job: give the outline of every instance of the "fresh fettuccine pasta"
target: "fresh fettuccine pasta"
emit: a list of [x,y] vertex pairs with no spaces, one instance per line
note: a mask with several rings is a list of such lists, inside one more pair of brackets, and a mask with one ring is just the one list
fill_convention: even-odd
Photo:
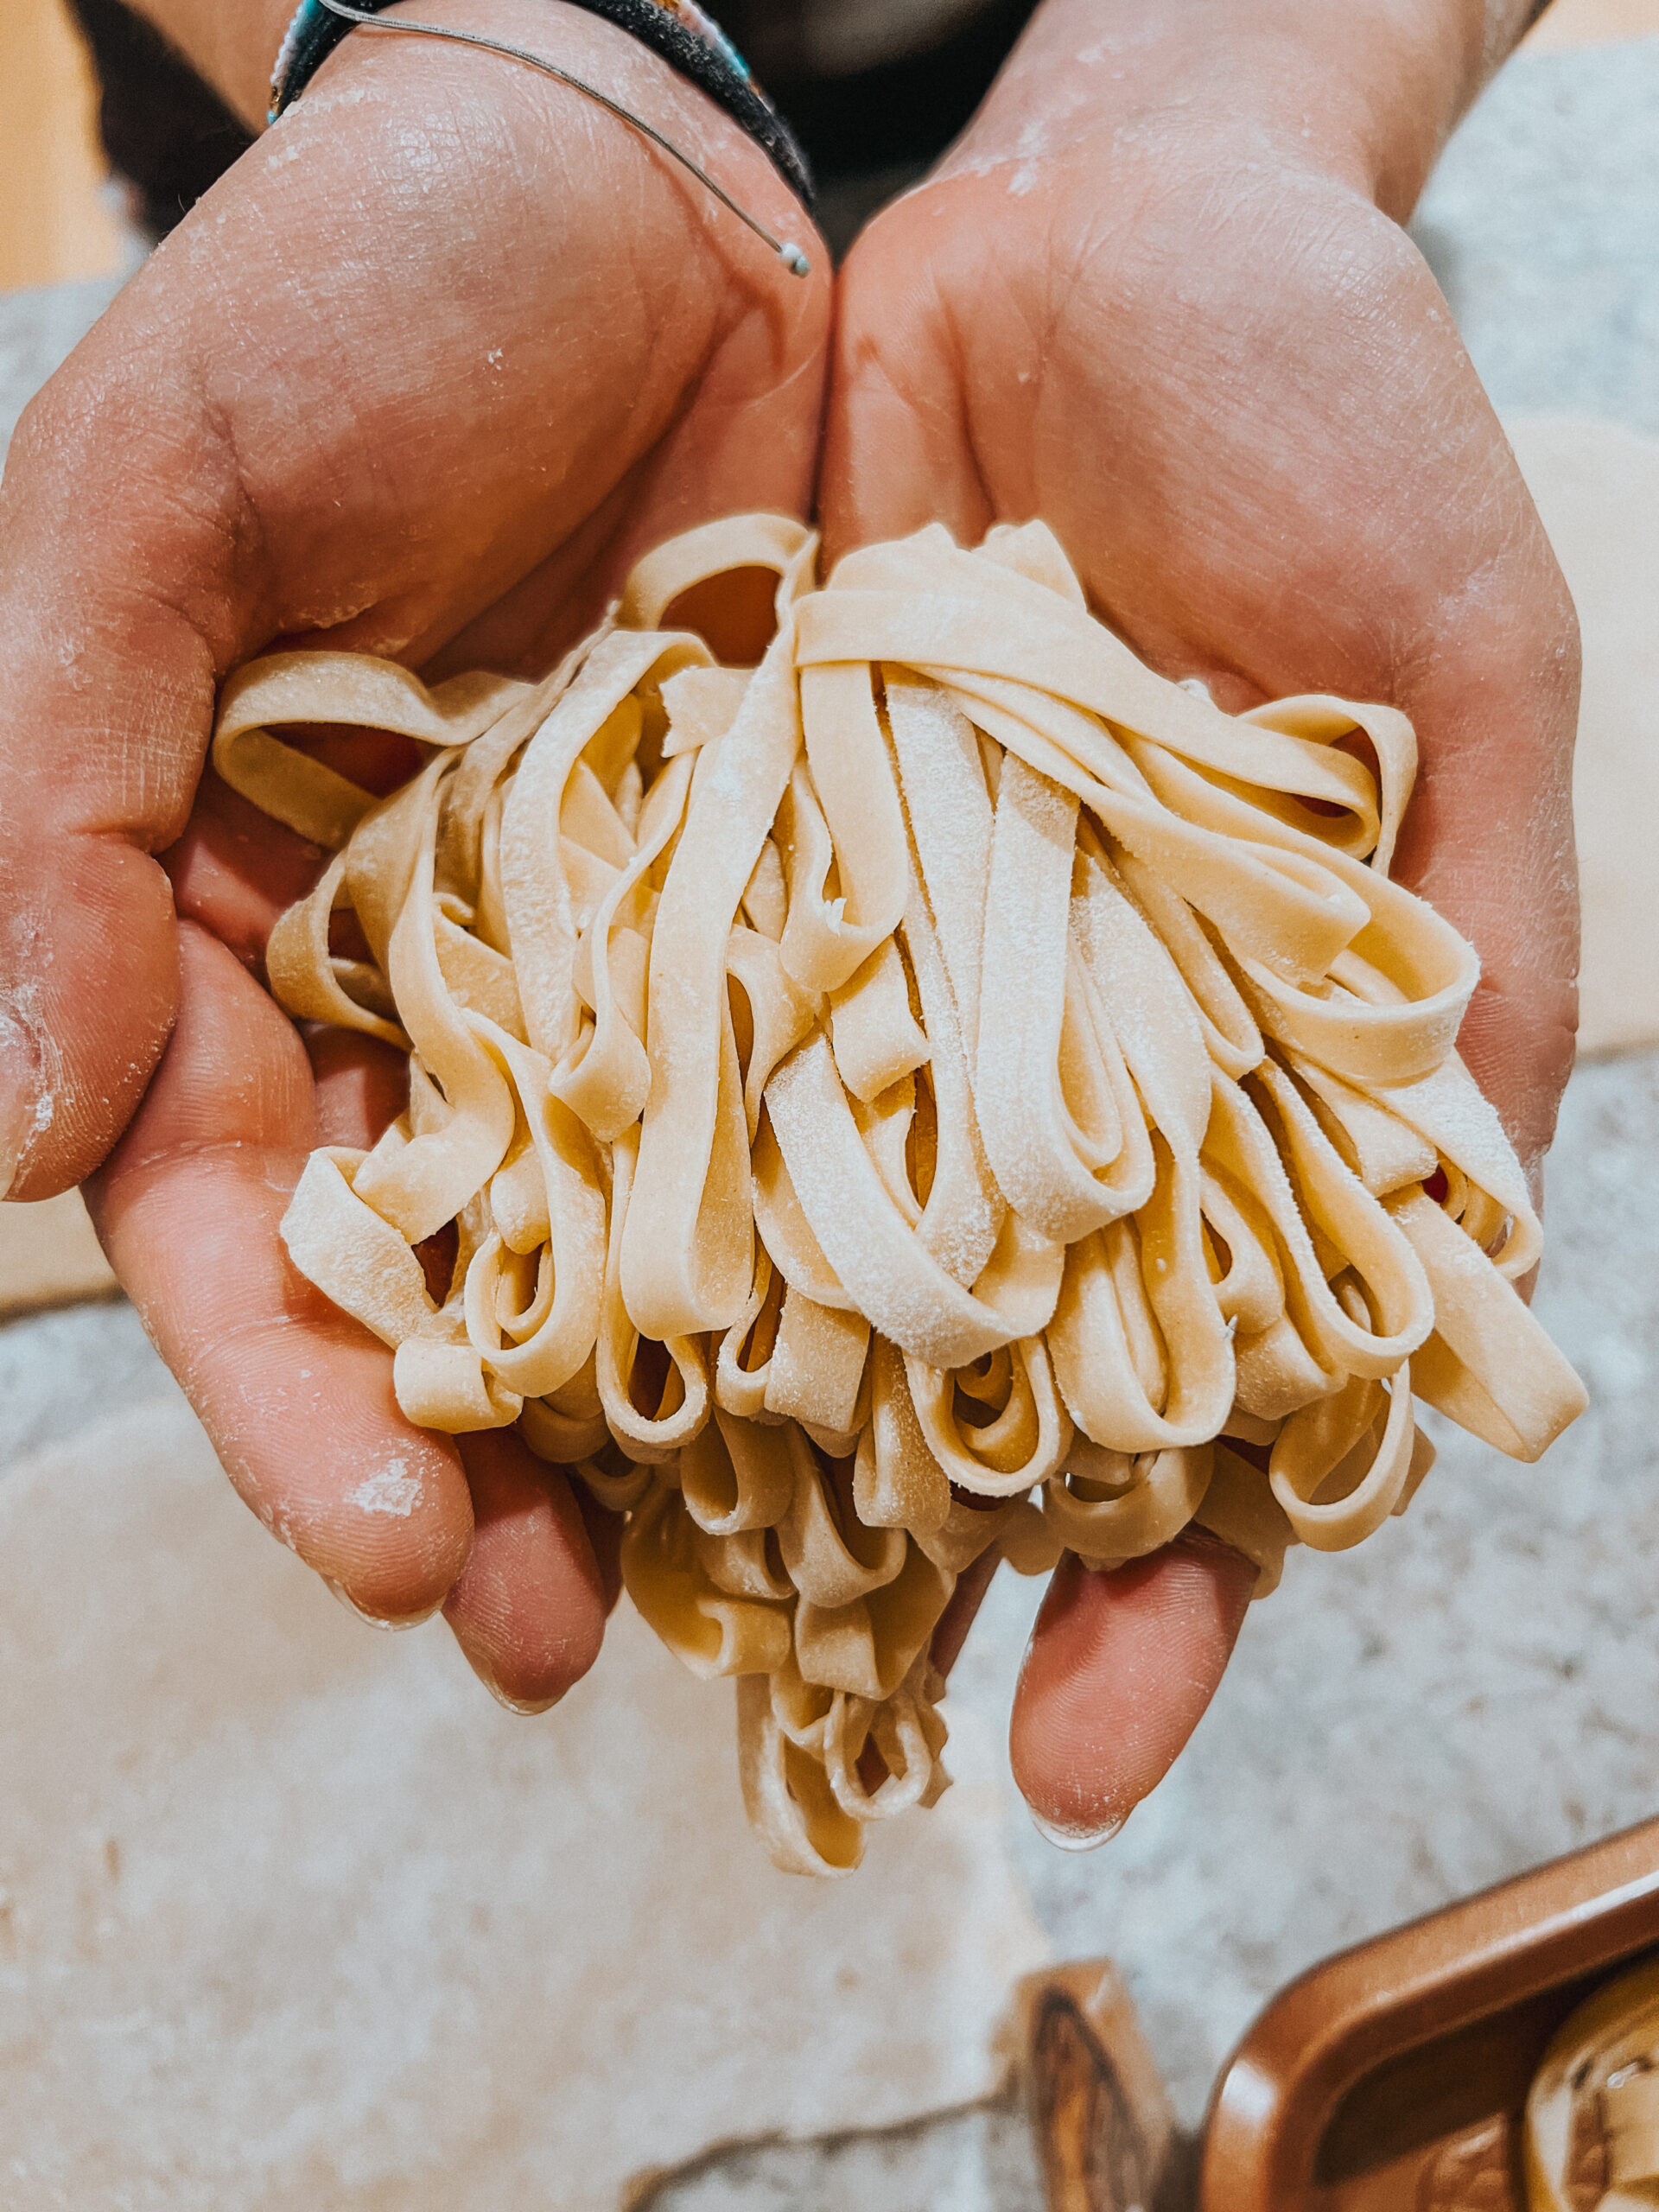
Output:
[[[751,1818],[780,1866],[839,1874],[857,1865],[868,1823],[934,1798],[945,1783],[931,1637],[959,1577],[993,1544],[1022,1572],[1043,1572],[1066,1549],[1109,1568],[1202,1524],[1247,1554],[1270,1590],[1289,1543],[1344,1549],[1404,1509],[1433,1456],[1413,1417],[1422,1400],[1517,1459],[1534,1460],[1585,1403],[1582,1388],[1513,1288],[1541,1249],[1524,1175],[1454,1044],[1478,971],[1471,948],[1386,871],[1415,770],[1414,732],[1394,709],[1312,696],[1234,715],[1147,669],[1096,620],[1046,530],[1000,528],[968,552],[937,528],[851,556],[821,585],[806,530],[763,516],[690,532],[640,563],[612,619],[543,684],[466,677],[430,690],[391,664],[335,652],[279,653],[243,669],[225,688],[213,760],[226,782],[333,856],[270,940],[270,986],[294,1016],[356,1028],[409,1054],[410,1104],[371,1151],[319,1150],[295,1191],[283,1235],[302,1272],[392,1349],[397,1401],[412,1421],[451,1433],[508,1425],[626,1520],[622,1562],[632,1603],[690,1669],[737,1679],[741,1778]],[[729,669],[671,617],[676,599],[759,569],[776,575],[777,629],[758,667]],[[330,721],[394,733],[420,748],[421,772],[378,803],[283,734]],[[421,1257],[454,1246],[439,1298]]]

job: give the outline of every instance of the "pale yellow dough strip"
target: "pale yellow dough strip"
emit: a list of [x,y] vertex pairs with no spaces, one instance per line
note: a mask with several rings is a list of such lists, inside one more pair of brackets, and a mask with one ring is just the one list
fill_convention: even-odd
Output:
[[[1416,767],[1411,725],[1391,707],[1310,694],[1234,716],[1150,670],[1092,617],[1061,548],[1040,525],[998,529],[970,552],[936,529],[852,555],[821,585],[806,530],[765,515],[693,530],[640,562],[608,620],[540,684],[469,675],[430,689],[392,663],[334,652],[270,655],[226,684],[213,758],[231,786],[333,855],[270,938],[270,985],[296,1018],[342,1026],[408,1056],[409,1106],[369,1153],[325,1147],[306,1165],[283,1227],[300,1272],[388,1347],[404,1413],[451,1433],[507,1425],[625,1522],[622,1574],[636,1607],[694,1672],[737,1681],[741,1781],[755,1828],[780,1866],[849,1872],[870,1823],[934,1800],[947,1781],[931,1637],[959,1578],[995,1545],[1020,1572],[1044,1573],[1066,1547],[1105,1571],[1202,1526],[1246,1555],[1269,1591],[1290,1543],[1341,1550],[1405,1510],[1433,1457],[1413,1419],[1420,1398],[1520,1459],[1534,1459],[1584,1404],[1582,1386],[1513,1290],[1542,1248],[1525,1176],[1454,1047],[1478,968],[1471,948],[1387,873]],[[380,803],[282,735],[331,723],[412,740],[424,766]],[[753,608],[755,574],[772,580],[778,626],[757,668],[722,668],[676,612]]]

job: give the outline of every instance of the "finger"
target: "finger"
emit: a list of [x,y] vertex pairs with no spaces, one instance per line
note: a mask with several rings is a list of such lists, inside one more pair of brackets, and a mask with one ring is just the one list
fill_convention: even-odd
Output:
[[607,1609],[604,1580],[568,1478],[535,1459],[515,1433],[501,1431],[467,1437],[461,1446],[473,1497],[474,1538],[467,1565],[444,1603],[444,1614],[473,1669],[499,1701],[519,1713],[543,1712],[588,1671],[599,1653]]
[[626,1524],[625,1516],[601,1505],[585,1484],[577,1482],[572,1487],[598,1569],[605,1614],[607,1618],[620,1600],[623,1586],[620,1548]]
[[408,1064],[404,1056],[377,1039],[340,1030],[316,1027],[303,1040],[315,1083],[316,1144],[366,1150],[377,1142],[392,1120],[404,1111],[408,1103]]
[[1010,1751],[1015,1780],[1033,1812],[1056,1840],[1077,1848],[1107,1839],[1160,1781],[1184,1748],[1215,1693],[1234,1646],[1256,1577],[1255,1566],[1200,1531],[1109,1573],[1093,1571],[1067,1554],[1050,1582],[1021,1672],[1011,1723]]
[[209,768],[204,772],[184,832],[162,855],[179,918],[198,921],[228,947],[251,972],[262,976],[266,943],[281,913],[311,890],[327,860],[325,851],[269,818]]
[[1001,1562],[1001,1548],[994,1545],[958,1577],[949,1603],[934,1630],[931,1645],[931,1657],[942,1675],[948,1676],[955,1664]]
[[[282,912],[312,890],[328,857],[322,849],[274,821],[207,767],[202,772],[188,822],[180,837],[161,855],[179,917],[198,920],[226,944],[251,971],[262,974],[265,944]],[[412,741],[385,733],[334,728],[310,733],[287,731],[286,741],[378,796],[385,796],[419,771],[423,760]]]
[[1404,824],[1395,874],[1455,924],[1481,955],[1481,978],[1460,1032],[1459,1047],[1480,1087],[1495,1103],[1528,1173],[1536,1179],[1573,1064],[1577,1025],[1580,912],[1571,784],[1580,666],[1577,621],[1549,547],[1516,477],[1515,533],[1533,572],[1513,594],[1502,630],[1459,639],[1456,625],[1430,666],[1404,689],[1402,701],[1419,728],[1423,768]]
[[454,1446],[407,1422],[395,1402],[390,1352],[302,1279],[287,1258],[277,1227],[316,1131],[310,1068],[295,1029],[225,947],[192,924],[180,930],[182,985],[177,1027],[132,1127],[87,1191],[94,1221],[119,1278],[200,1417],[238,1491],[263,1522],[371,1617],[391,1621],[419,1617],[441,1603],[464,1565],[473,1535],[470,1496]]

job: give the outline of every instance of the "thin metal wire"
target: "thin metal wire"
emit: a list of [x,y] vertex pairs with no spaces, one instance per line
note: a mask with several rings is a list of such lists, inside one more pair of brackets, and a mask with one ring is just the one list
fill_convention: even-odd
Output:
[[741,205],[696,162],[644,118],[599,88],[529,49],[473,32],[405,18],[391,20],[345,3],[346,0],[321,0],[327,11],[357,26],[388,33],[430,36],[493,52],[521,62],[592,99],[650,141],[684,168],[768,246],[791,274],[803,277],[810,273],[811,264],[799,244],[780,238]]

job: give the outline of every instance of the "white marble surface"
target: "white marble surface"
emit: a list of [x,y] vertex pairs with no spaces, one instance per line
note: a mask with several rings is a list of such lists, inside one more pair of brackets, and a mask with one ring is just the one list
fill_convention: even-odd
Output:
[[952,1740],[957,1785],[931,1821],[893,1823],[873,1837],[858,1882],[804,1882],[772,1869],[747,1830],[737,1781],[729,1687],[696,1681],[629,1609],[613,1621],[603,1659],[555,1714],[531,1723],[490,1703],[439,1621],[403,1636],[371,1635],[258,1529],[232,1492],[188,1408],[163,1402],[122,1410],[16,1467],[0,1485],[0,2198],[9,2212],[341,2212],[459,2203],[492,2212],[610,2212],[639,2180],[753,2134],[907,2127],[917,2114],[975,2107],[1005,2079],[1000,2030],[1009,1989],[1047,1955],[1010,1858],[997,1744],[965,1715]]
[[1460,128],[1424,195],[1411,228],[1453,307],[1473,360],[1501,413],[1544,411],[1604,416],[1659,435],[1659,38],[1565,51],[1527,52],[1514,58]]
[[[1109,1953],[1123,1972],[1185,2121],[1196,2123],[1218,2065],[1260,2005],[1289,1977],[1328,1953],[1659,1810],[1659,1054],[1585,1067],[1571,1085],[1548,1179],[1548,1255],[1538,1311],[1590,1385],[1592,1409],[1537,1468],[1520,1467],[1437,1421],[1440,1460],[1408,1514],[1354,1552],[1331,1558],[1293,1553],[1280,1592],[1252,1611],[1223,1689],[1179,1766],[1110,1846],[1085,1857],[1061,1856],[1029,1833],[1020,1849],[1039,1911],[1061,1956]],[[1005,1706],[1032,1604],[1025,1588],[1000,1582],[963,1659],[961,1692],[982,1712]]]
[[[1539,1309],[1591,1385],[1592,1410],[1539,1468],[1519,1468],[1452,1432],[1413,1512],[1356,1553],[1329,1560],[1294,1554],[1281,1592],[1252,1612],[1227,1682],[1181,1764],[1113,1844],[1095,1855],[1064,1857],[1016,1821],[1016,1847],[1039,1916],[1061,1956],[1110,1953],[1122,1967],[1185,2120],[1195,2123],[1218,2063],[1259,2005],[1291,1974],[1332,1950],[1659,1808],[1659,1054],[1586,1066],[1573,1078],[1549,1172],[1549,1255]],[[965,2119],[825,2153],[775,2145],[718,2160],[664,2194],[660,2212],[840,2210],[1026,2212],[1032,2185],[1005,2125]],[[111,1410],[175,1394],[127,1307],[94,1306],[0,1328],[0,1422],[10,1460]],[[1011,1577],[998,1583],[963,1655],[952,1696],[1000,1732],[1036,1593]]]

